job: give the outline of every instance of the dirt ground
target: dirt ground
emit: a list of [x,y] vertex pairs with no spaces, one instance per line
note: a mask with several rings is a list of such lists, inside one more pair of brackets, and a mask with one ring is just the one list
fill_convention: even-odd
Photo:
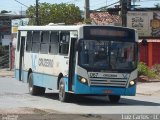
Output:
[[122,116],[121,114],[117,115],[109,114],[108,116],[107,114],[105,115],[87,114],[21,114],[19,115],[15,114],[11,114],[7,115],[3,114],[4,115],[0,115],[0,118],[3,120],[122,120]]
[[69,114],[61,113],[56,111],[50,110],[46,110],[31,108],[20,108],[16,109],[6,109],[0,110],[0,120],[120,120],[122,119],[122,115],[121,114],[117,115],[110,114],[106,115],[102,114],[103,115],[93,114]]

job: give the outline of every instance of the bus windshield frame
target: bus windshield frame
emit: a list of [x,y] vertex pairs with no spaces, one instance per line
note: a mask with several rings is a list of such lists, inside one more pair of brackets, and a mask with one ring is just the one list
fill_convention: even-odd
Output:
[[130,72],[136,69],[137,68],[138,58],[138,44],[135,42],[128,42],[120,41],[112,40],[114,41],[102,40],[92,40],[80,39],[78,45],[78,65],[84,68],[88,71],[97,71],[95,72],[102,71],[113,71],[118,72],[116,71],[123,72]]

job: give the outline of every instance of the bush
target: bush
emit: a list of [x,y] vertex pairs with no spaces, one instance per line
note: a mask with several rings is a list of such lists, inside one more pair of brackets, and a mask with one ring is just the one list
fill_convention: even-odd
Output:
[[153,64],[152,70],[158,75],[160,75],[160,64],[155,64],[154,66]]
[[141,62],[138,64],[138,74],[139,76],[142,75],[148,76],[150,78],[156,78],[156,76],[157,76],[155,71],[149,68],[145,63]]

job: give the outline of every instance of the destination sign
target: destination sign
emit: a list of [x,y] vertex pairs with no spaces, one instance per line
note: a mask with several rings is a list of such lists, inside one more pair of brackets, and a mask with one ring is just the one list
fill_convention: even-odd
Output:
[[102,40],[115,41],[119,40],[117,41],[121,41],[134,42],[135,40],[135,30],[133,29],[119,27],[111,26],[84,26],[84,39],[91,40]]
[[95,35],[100,36],[98,35],[103,36],[114,36],[121,37],[128,36],[128,33],[125,31],[112,30],[104,29],[90,29],[90,33],[91,35]]

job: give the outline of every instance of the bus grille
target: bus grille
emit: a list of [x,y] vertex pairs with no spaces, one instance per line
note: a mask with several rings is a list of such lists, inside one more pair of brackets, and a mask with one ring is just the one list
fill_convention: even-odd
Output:
[[120,87],[126,87],[127,83],[127,79],[112,79],[102,78],[104,79],[100,78],[91,78],[90,81],[90,86],[107,86]]

